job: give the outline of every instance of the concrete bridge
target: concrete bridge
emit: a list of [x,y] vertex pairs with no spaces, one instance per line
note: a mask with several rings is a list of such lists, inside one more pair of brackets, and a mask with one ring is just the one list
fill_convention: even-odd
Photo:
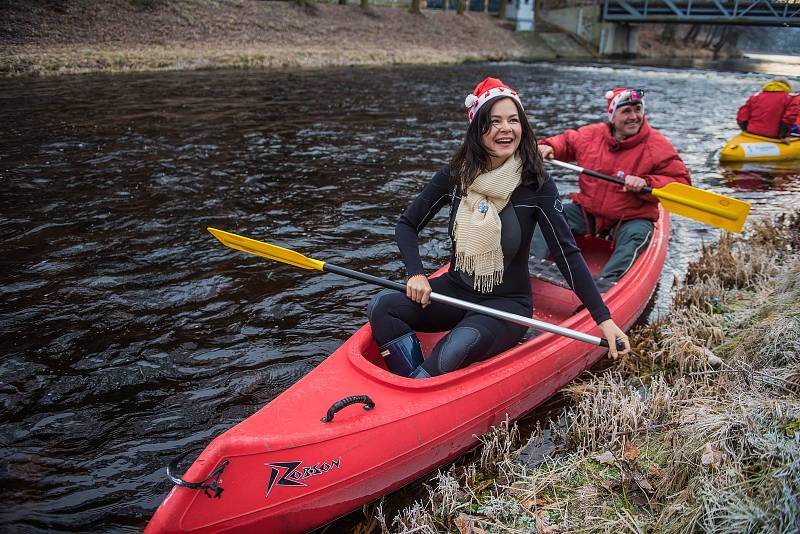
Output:
[[[800,27],[800,0],[505,0],[505,17],[515,22],[516,30],[523,33],[537,29],[537,22],[559,29],[555,32],[548,30],[536,32],[546,45],[561,57],[633,55],[638,53],[638,37],[641,24],[666,24],[663,42],[673,40],[679,24],[690,29],[682,40],[694,42],[699,41],[716,55],[726,45],[736,46],[736,32],[731,26]],[[500,9],[500,0],[465,0],[470,10],[496,12]],[[429,8],[441,8],[446,1],[452,10],[456,0],[426,0]]]
[[[688,30],[683,38],[684,42],[701,42],[716,56],[727,46],[735,46],[737,32],[732,26],[751,26],[800,27],[800,0],[581,0],[570,0],[565,7],[542,9],[535,14],[539,20],[562,29],[572,36],[588,50],[599,56],[620,55],[633,55],[638,53],[638,35],[644,24],[666,24],[661,42],[667,43],[674,39],[680,26]],[[527,6],[524,0],[508,0],[520,10]]]

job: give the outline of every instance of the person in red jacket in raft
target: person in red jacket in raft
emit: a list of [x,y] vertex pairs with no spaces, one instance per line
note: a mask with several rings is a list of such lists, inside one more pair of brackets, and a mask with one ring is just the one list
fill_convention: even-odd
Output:
[[776,79],[764,85],[761,92],[750,97],[738,111],[736,119],[739,126],[743,131],[762,136],[774,138],[782,138],[789,143],[788,137],[800,111],[796,98],[790,94],[792,88],[787,81],[782,79]]
[[[582,174],[579,179],[579,192],[571,194],[572,202],[563,203],[563,212],[574,234],[598,235],[610,238],[614,243],[613,253],[597,279],[598,288],[606,289],[615,283],[630,267],[649,242],[658,216],[658,199],[650,194],[640,192],[645,186],[660,188],[674,181],[691,186],[690,173],[670,141],[655,129],[650,127],[645,116],[644,90],[617,88],[605,93],[608,122],[589,125],[541,140],[538,147],[542,158],[573,162],[584,168],[620,178],[626,182],[624,186]],[[532,253],[541,259],[550,253],[538,228],[532,246]]]

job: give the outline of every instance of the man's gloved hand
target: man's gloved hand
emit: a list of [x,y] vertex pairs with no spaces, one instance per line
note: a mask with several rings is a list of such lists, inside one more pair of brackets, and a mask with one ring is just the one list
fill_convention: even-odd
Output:
[[740,121],[739,120],[738,125],[742,131],[746,131],[747,127],[748,121]]
[[783,138],[787,137],[790,131],[790,126],[783,122],[781,122],[779,128],[779,137]]

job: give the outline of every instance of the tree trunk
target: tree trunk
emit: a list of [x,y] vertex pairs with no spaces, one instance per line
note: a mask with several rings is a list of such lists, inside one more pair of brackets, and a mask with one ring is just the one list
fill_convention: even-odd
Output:
[[447,12],[449,9],[449,0],[442,0],[442,8],[443,12]]
[[465,10],[465,8],[466,0],[456,0],[456,11],[458,15],[463,15]]
[[660,38],[660,42],[666,45],[670,45],[674,44],[675,36],[675,25],[671,24],[665,24]]
[[684,44],[694,43],[700,31],[700,26],[696,24],[692,25],[690,29],[684,37]]
[[360,5],[361,8],[365,10],[367,10],[369,7],[369,0],[361,0]]
[[483,12],[488,14],[489,10],[489,0],[483,0]]
[[297,5],[301,7],[306,7],[307,5],[307,0],[296,0]]
[[506,17],[507,0],[500,0],[499,6],[498,17],[498,18],[503,19],[507,18]]
[[714,40],[718,34],[718,26],[714,26],[707,30],[707,34],[705,39],[702,45],[702,48],[706,49],[710,48]]
[[338,4],[341,5],[345,5],[347,4],[347,0],[338,0]]
[[[733,49],[737,49],[739,33],[732,27],[728,26],[723,26],[723,34],[718,43],[713,47],[714,55],[714,59],[718,59],[723,49],[727,46]],[[727,53],[726,57],[730,55]]]
[[411,0],[410,11],[411,13],[420,14],[421,14],[421,0]]

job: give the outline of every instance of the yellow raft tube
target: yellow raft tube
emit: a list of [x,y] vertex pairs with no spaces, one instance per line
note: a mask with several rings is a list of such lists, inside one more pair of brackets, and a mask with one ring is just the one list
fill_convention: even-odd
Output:
[[793,137],[789,144],[773,138],[765,137],[745,132],[741,132],[729,140],[721,152],[719,158],[721,162],[738,162],[771,161],[800,158],[800,137]]

